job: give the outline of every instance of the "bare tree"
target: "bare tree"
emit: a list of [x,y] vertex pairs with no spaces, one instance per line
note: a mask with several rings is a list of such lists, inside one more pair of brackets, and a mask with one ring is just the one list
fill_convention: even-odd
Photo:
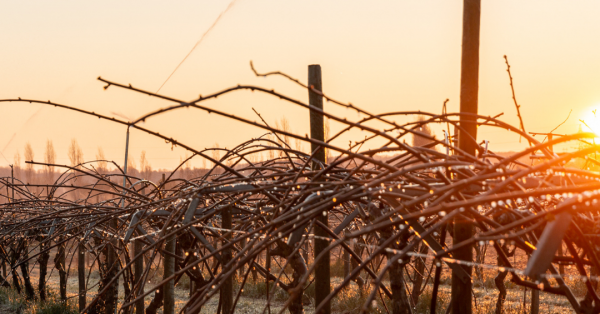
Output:
[[146,153],[144,149],[141,153],[140,160],[140,173],[142,178],[149,180],[152,172],[152,169],[150,164],[146,157]]
[[83,153],[77,142],[78,141],[74,138],[73,138],[70,145],[68,149],[68,155],[70,162],[70,166],[74,167],[82,163],[83,163]]
[[108,171],[108,167],[104,153],[102,148],[100,147],[98,147],[98,151],[96,155],[96,160],[98,160],[97,168],[98,172],[102,174],[107,172]]
[[[52,141],[48,139],[46,145],[46,149],[44,155],[44,163],[49,164],[55,164],[56,160],[56,154]],[[45,171],[46,183],[51,184],[54,180],[54,166],[48,165],[47,164],[44,168]]]
[[[34,173],[33,164],[28,163],[25,168],[26,176],[26,180],[28,184],[33,184],[34,177]],[[24,155],[25,161],[33,161],[34,157],[34,153],[32,148],[29,142],[27,142],[25,148]]]
[[128,158],[127,167],[127,174],[130,175],[134,175],[137,171],[137,167],[134,159],[132,158]]
[[[74,138],[73,138],[70,145],[68,149],[68,155],[70,162],[70,166],[78,169],[78,165],[82,164],[83,162],[83,154],[81,149],[78,144],[76,139]],[[76,190],[72,196],[76,199],[75,200],[79,199],[80,193],[82,191]],[[74,182],[77,182],[78,180],[79,179],[75,178]],[[75,175],[75,169],[71,172]]]
[[[275,156],[274,150],[271,149],[267,151],[267,159],[272,160]],[[275,141],[276,139],[273,133],[271,133],[266,136],[266,137],[268,140]]]
[[[108,165],[102,148],[98,146],[98,150],[96,156],[95,156],[97,161],[98,160],[96,168],[97,172],[102,175],[108,173]],[[105,195],[98,195],[96,198],[97,202],[98,202],[105,199]],[[105,186],[103,184],[97,187],[100,189],[104,189]]]
[[[286,132],[291,133],[291,128],[289,122],[285,116],[281,118],[279,122],[277,120],[275,123],[275,128],[282,131]],[[278,141],[281,146],[285,147],[290,145],[290,138],[289,136],[284,134],[280,134],[278,138]]]
[[[432,140],[431,140],[426,137],[415,134],[413,134],[413,146],[415,147],[424,146],[432,142]],[[425,124],[420,126],[415,130],[418,132],[423,134],[424,135],[432,137],[434,136],[433,133],[428,124]],[[421,122],[425,121],[425,117],[421,116],[420,115],[416,121]]]
[[295,150],[302,152],[303,150],[303,144],[301,140],[297,138],[295,138],[294,141],[294,146]]
[[213,147],[214,148],[216,148],[211,151],[212,157],[212,158],[216,160],[220,160],[221,157],[220,156],[219,144],[217,143],[215,143]]
[[17,151],[14,156],[14,163],[13,167],[14,171],[14,175],[17,179],[18,178],[20,177],[21,167],[21,156],[18,150]]
[[191,163],[191,159],[187,159],[189,158],[187,151],[185,154],[185,161],[186,159],[185,165],[186,169],[191,170],[192,168]]
[[183,178],[188,179],[189,179],[193,176],[192,172],[191,161],[187,159],[189,158],[188,153],[186,152],[184,157],[180,157],[180,164],[182,164],[181,169],[180,167],[180,172]]

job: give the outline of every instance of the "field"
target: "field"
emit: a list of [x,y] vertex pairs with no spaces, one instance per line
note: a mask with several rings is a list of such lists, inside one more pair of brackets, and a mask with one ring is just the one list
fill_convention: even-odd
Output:
[[[69,149],[70,165],[56,165],[49,140],[43,162],[35,162],[31,151],[24,155],[28,163],[23,173],[0,178],[0,256],[18,278],[0,282],[15,289],[3,291],[8,307],[40,314],[47,306],[90,314],[132,313],[134,309],[149,314],[249,312],[253,313],[363,313],[368,312],[402,314],[430,312],[435,305],[437,313],[483,313],[598,312],[600,300],[595,298],[600,267],[600,247],[595,245],[600,225],[600,173],[594,134],[583,132],[541,142],[526,133],[519,113],[520,127],[512,126],[496,118],[464,112],[440,114],[410,111],[377,114],[331,98],[321,91],[320,65],[310,65],[308,85],[280,72],[260,73],[250,64],[255,76],[282,76],[308,91],[308,105],[261,86],[238,85],[187,102],[98,77],[106,89],[119,88],[176,103],[172,106],[149,113],[132,122],[57,103],[18,99],[58,107],[127,127],[126,151],[131,128],[191,152],[176,168],[156,177],[142,152],[139,171],[128,170],[132,160],[126,160],[124,168],[100,158],[86,162],[75,139]],[[226,149],[216,146],[200,150],[140,125],[145,119],[180,109],[201,110],[263,129],[268,133]],[[251,91],[280,99],[310,111],[311,138],[294,133],[284,118],[271,126],[255,111],[262,123],[204,106],[204,102],[237,91]],[[486,142],[478,143],[475,136],[457,137],[481,127],[512,133],[529,141],[530,147],[506,154],[494,153]],[[366,117],[353,122],[323,110],[324,101]],[[356,128],[371,135],[343,144],[333,140]],[[578,142],[578,149],[555,155],[554,144]],[[208,168],[190,170],[189,159],[200,158]],[[330,135],[329,120],[346,126],[339,133]],[[22,304],[24,299],[41,300],[47,289],[49,303]],[[437,138],[432,132],[433,126],[444,128],[444,139]],[[496,284],[495,279],[499,272],[508,276]]]
[[[494,281],[497,271],[488,269],[481,270],[482,278],[476,277],[474,281],[474,297],[473,306],[475,313],[482,314],[495,313],[498,294]],[[247,314],[255,314],[262,313],[267,303],[265,282],[260,280],[255,282],[251,279],[246,284],[236,307],[236,313]],[[0,288],[0,313],[5,314],[21,313],[28,314],[40,313],[44,314],[48,313],[40,310],[43,306],[37,301],[27,302],[24,295],[18,295],[9,289]],[[342,314],[359,313],[365,299],[366,291],[361,294],[356,283],[353,282],[332,300],[332,312]],[[503,313],[529,313],[531,304],[531,290],[525,290],[506,279],[507,294]],[[540,313],[574,313],[567,299],[563,296],[557,296],[553,294],[540,292]],[[445,313],[450,301],[450,273],[447,269],[443,271],[440,283],[436,313]],[[185,275],[175,287],[175,302],[176,312],[180,311],[189,298],[189,278]],[[429,313],[432,289],[432,285],[428,284],[424,289],[412,313],[419,314]],[[67,289],[68,301],[71,308],[76,308],[78,288],[77,273],[72,270],[69,274]],[[278,313],[287,299],[287,295],[282,289],[278,289],[271,301],[271,312]],[[59,278],[54,271],[48,278],[48,287],[51,292],[51,303],[61,303],[56,296],[59,289]],[[309,286],[304,293],[305,313],[314,314],[314,286]],[[568,282],[578,298],[583,298],[586,292],[583,281],[576,279]],[[218,298],[213,298],[203,306],[201,313],[216,313],[219,302]],[[370,312],[375,313],[386,313],[386,309],[381,300],[377,300]],[[100,278],[98,270],[91,270],[89,285],[96,285]],[[32,283],[37,286],[39,275],[39,268],[35,266],[31,268]],[[332,264],[332,271],[341,274],[343,265],[341,259]],[[162,267],[156,268],[157,276],[152,276],[150,283],[154,284],[158,283]],[[332,277],[332,290],[341,283],[343,277]],[[89,303],[97,293],[92,290],[86,297]],[[239,289],[240,277],[235,276],[235,290]],[[119,289],[120,304],[124,297],[123,289]],[[491,260],[496,258],[492,252],[486,258]],[[146,297],[146,306],[150,303],[150,299]],[[389,286],[389,281],[384,281],[385,286]],[[409,283],[409,291],[413,285]],[[388,298],[385,303],[390,303]],[[162,309],[157,312],[162,314]]]

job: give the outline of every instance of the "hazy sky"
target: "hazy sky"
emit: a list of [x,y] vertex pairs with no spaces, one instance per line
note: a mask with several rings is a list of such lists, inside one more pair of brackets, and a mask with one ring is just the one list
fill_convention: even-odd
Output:
[[[308,99],[306,91],[279,77],[255,78],[249,67],[251,59],[259,71],[281,70],[306,82],[308,64],[322,65],[325,92],[338,99],[354,103],[373,112],[412,110],[440,112],[444,99],[449,98],[449,111],[459,111],[459,95],[462,1],[437,0],[357,1],[268,1],[238,0],[162,89],[163,94],[187,101],[236,84],[253,84],[276,89],[302,101]],[[29,98],[53,101],[109,115],[136,118],[147,112],[173,104],[112,87],[105,92],[98,76],[155,92],[231,1],[0,1],[0,52],[0,98]],[[600,1],[496,1],[482,0],[480,86],[480,114],[495,115],[504,111],[504,121],[517,124],[503,54],[509,55],[517,95],[527,131],[547,132],[560,123],[573,108],[570,120],[557,131],[565,133],[577,132],[580,118],[591,120],[590,111],[600,106]],[[22,157],[25,144],[30,141],[36,154],[35,160],[41,161],[46,139],[53,140],[59,163],[68,163],[67,148],[73,137],[82,145],[85,159],[93,159],[101,145],[107,158],[123,162],[125,127],[52,107],[25,103],[2,103],[0,111],[0,150],[0,166],[7,166],[18,149]],[[215,145],[231,147],[264,131],[196,110],[179,110],[147,121],[143,126],[173,137],[198,149]],[[285,115],[296,133],[305,134],[308,129],[308,112],[268,96],[247,92],[237,92],[206,104],[256,121],[253,106],[271,123]],[[145,150],[153,168],[173,168],[186,152],[140,132],[132,131],[130,156],[138,162],[141,151]],[[518,139],[503,132],[480,129],[479,139],[490,139],[492,149],[503,151],[519,149]],[[357,114],[326,105],[327,110],[355,120]],[[343,138],[339,144],[345,146],[349,138]]]

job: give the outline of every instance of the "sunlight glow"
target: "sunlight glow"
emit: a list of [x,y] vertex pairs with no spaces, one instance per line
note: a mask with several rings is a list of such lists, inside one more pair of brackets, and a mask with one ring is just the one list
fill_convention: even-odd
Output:
[[600,105],[590,108],[589,110],[581,120],[580,119],[581,125],[581,131],[586,132],[590,132],[590,131],[594,133],[600,137],[600,110],[597,109],[600,108]]

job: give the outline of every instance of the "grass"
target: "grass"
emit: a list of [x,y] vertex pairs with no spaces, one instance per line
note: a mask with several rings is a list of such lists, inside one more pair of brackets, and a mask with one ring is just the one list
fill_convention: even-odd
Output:
[[[67,294],[72,302],[65,304],[56,300],[56,296],[51,294],[49,303],[25,302],[24,297],[9,289],[0,289],[0,313],[48,314],[57,313],[76,313],[78,284],[76,275],[72,270],[68,279]],[[483,269],[481,278],[474,278],[474,298],[473,305],[474,313],[495,313],[495,307],[498,294],[494,281],[498,271],[491,269]],[[245,314],[263,313],[266,303],[266,282],[259,276],[256,282],[249,275],[235,312]],[[341,314],[359,313],[370,292],[369,280],[365,280],[365,291],[360,291],[353,281],[331,300],[332,313]],[[508,292],[503,313],[523,313],[523,288],[512,283],[509,274],[504,282]],[[571,307],[565,297],[542,292],[540,296],[541,313],[572,313]],[[437,313],[445,313],[450,297],[451,274],[447,267],[443,269],[437,302]],[[189,278],[185,274],[176,286],[176,311],[180,310],[189,299]],[[289,296],[283,289],[274,286],[271,280],[269,291],[274,292],[270,304],[272,312],[278,312]],[[414,314],[428,313],[431,300],[431,279],[413,309]],[[343,263],[341,259],[334,259],[331,268],[331,284],[332,290],[343,281]],[[304,289],[303,302],[306,314],[314,313],[315,301],[315,293],[314,284],[310,284]],[[384,302],[378,295],[369,308],[371,313],[386,313],[385,307],[391,310],[390,300],[384,297]],[[585,284],[576,277],[565,281],[580,300],[585,294]],[[158,267],[153,267],[148,277],[147,290],[151,289],[157,283],[162,280],[162,268],[159,263]],[[203,306],[201,313],[215,313],[219,302],[218,293]],[[55,270],[48,278],[48,289],[52,293],[58,291],[58,275]],[[87,268],[91,273],[89,285],[94,285],[100,278],[96,268]],[[37,286],[38,268],[33,266],[31,272],[32,285]],[[91,301],[97,293],[97,286],[87,293],[87,302]],[[514,263],[521,268],[525,267],[526,259],[517,259]],[[528,289],[525,312],[529,311],[531,293]],[[236,276],[234,282],[237,294],[242,277]],[[151,293],[144,299],[147,306],[155,293]],[[496,257],[492,252],[488,252],[488,264]],[[122,287],[119,288],[120,303],[124,297]],[[285,273],[291,278],[291,269],[286,268]],[[290,279],[283,275],[282,279],[287,284]],[[278,273],[279,269],[274,265],[273,272]],[[389,287],[389,282],[386,277],[384,284]],[[406,281],[409,289],[412,283]],[[573,268],[566,270],[574,272]]]
[[21,313],[26,307],[26,302],[24,296],[19,295],[17,292],[11,289],[3,287],[0,287],[0,309],[10,312],[17,313]]
[[27,301],[24,295],[18,294],[15,290],[2,287],[0,290],[0,310],[10,313],[21,314],[75,314],[79,312],[72,302],[64,302],[58,299],[54,293],[50,292],[47,301],[43,302],[38,300]]
[[[267,286],[265,281],[259,281],[255,282],[248,280],[245,285],[241,295],[247,297],[257,299],[262,299],[266,300],[267,290]],[[272,280],[269,284],[269,292],[273,295],[272,300],[275,301],[282,302],[288,299],[288,293],[278,286],[274,286]],[[234,289],[236,293],[239,289],[239,282],[236,282]]]
[[[432,299],[432,288],[428,287],[419,298],[415,311],[417,313],[429,313],[431,303]],[[441,293],[437,295],[436,304],[436,313],[441,314],[445,313],[445,310],[449,304],[450,300],[450,294],[446,293]]]
[[[76,313],[76,298],[71,302],[65,304],[56,299],[55,289],[51,289],[48,302],[42,303],[38,301],[26,302],[24,296],[18,294],[13,290],[5,288],[0,288],[0,313],[45,314],[63,313],[67,314]],[[348,314],[359,313],[369,294],[370,290],[360,291],[353,281],[331,300],[332,313]],[[261,280],[253,281],[250,277],[245,286],[236,309],[236,313],[261,313],[266,305],[266,283]],[[475,298],[473,306],[474,312],[482,314],[495,313],[495,306],[498,292],[493,285],[494,273],[490,272],[485,277],[484,283],[474,288]],[[573,311],[565,298],[542,292],[540,296],[541,313],[569,313]],[[504,313],[523,313],[523,289],[507,281],[505,283],[508,289],[508,293],[504,308]],[[444,276],[438,292],[436,313],[445,313],[450,300],[450,284],[449,276]],[[432,295],[432,288],[430,284],[425,288],[413,310],[414,314],[428,313]],[[271,302],[271,310],[277,312],[288,298],[288,293],[278,287],[274,287],[272,281],[268,290],[275,292]],[[304,291],[303,302],[306,313],[314,313],[314,284],[310,284]],[[188,288],[185,279],[176,288],[176,304],[179,310],[188,299]],[[385,304],[378,296],[370,306],[370,313],[386,313],[385,307],[392,308],[389,299],[385,298]],[[201,313],[214,313],[218,305],[218,294],[203,307]],[[576,279],[568,282],[578,297],[582,297],[584,285]],[[68,288],[70,297],[76,288],[76,281],[70,282]],[[342,278],[332,278],[332,290],[341,283]],[[531,298],[531,294],[528,290],[527,295],[526,311],[528,312]],[[240,282],[235,282],[237,292]],[[93,296],[89,293],[88,300]],[[384,282],[388,287],[390,282]]]

